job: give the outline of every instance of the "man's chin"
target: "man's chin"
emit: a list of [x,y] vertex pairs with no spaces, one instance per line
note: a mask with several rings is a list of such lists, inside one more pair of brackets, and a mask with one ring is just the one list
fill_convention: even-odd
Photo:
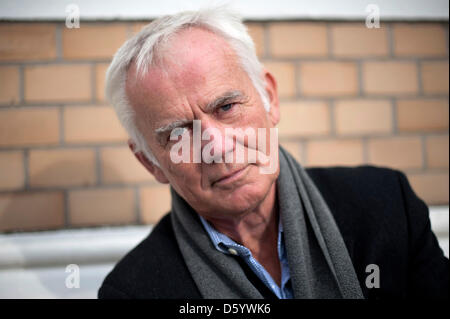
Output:
[[249,185],[245,186],[239,187],[232,191],[217,197],[217,199],[214,203],[215,206],[221,206],[215,210],[220,211],[229,214],[238,215],[244,213],[257,207],[263,200],[265,196],[265,192],[254,190],[256,189],[246,189],[251,187]]

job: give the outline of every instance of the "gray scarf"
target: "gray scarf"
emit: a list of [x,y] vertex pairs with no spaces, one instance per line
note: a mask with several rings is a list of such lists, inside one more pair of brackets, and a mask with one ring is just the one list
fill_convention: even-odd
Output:
[[[341,235],[326,203],[305,170],[280,146],[280,174],[277,180],[278,203],[283,225],[286,249],[294,296],[296,298],[364,298],[350,258]],[[203,298],[247,298],[258,299],[263,297],[250,282],[235,257],[224,254],[216,250],[201,223],[196,212],[172,189],[172,210],[171,219],[177,242],[189,270]]]

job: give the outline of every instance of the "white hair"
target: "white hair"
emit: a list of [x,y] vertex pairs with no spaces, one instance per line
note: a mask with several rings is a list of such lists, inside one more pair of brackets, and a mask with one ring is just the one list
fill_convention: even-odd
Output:
[[123,44],[116,53],[107,71],[106,76],[105,94],[107,99],[114,107],[119,119],[135,145],[134,152],[142,152],[150,161],[159,166],[158,162],[149,148],[144,136],[137,127],[135,118],[136,114],[126,94],[126,87],[127,73],[131,62],[135,63],[137,76],[147,74],[149,67],[156,65],[158,59],[155,53],[163,43],[167,42],[169,38],[179,31],[189,27],[198,27],[212,32],[224,38],[235,52],[240,61],[242,67],[249,77],[260,96],[265,110],[269,112],[270,106],[262,73],[262,66],[256,55],[253,42],[239,16],[225,7],[216,7],[197,11],[188,11],[162,17],[154,21],[145,27],[138,33]]

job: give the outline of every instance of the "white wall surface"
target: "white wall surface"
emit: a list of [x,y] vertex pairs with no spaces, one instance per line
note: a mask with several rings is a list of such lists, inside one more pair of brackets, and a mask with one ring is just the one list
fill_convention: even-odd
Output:
[[75,3],[79,8],[82,20],[103,20],[124,19],[129,20],[154,18],[165,14],[169,14],[183,10],[191,10],[213,4],[229,3],[246,19],[256,20],[279,19],[302,19],[365,20],[367,15],[366,8],[368,4],[375,4],[379,7],[381,20],[448,20],[449,0],[309,0],[279,0],[275,1],[269,0],[264,1],[258,0],[237,0],[231,1],[219,0],[112,0],[0,0],[0,19],[21,20],[66,20],[66,5]]
[[[111,270],[116,262],[151,232],[151,226],[126,226],[114,228],[96,228],[73,230],[63,230],[28,233],[4,234],[0,236],[0,298],[96,298],[98,289],[107,273]],[[79,265],[80,283],[79,288],[66,288],[66,278],[72,273],[66,273],[66,267],[71,264]]]

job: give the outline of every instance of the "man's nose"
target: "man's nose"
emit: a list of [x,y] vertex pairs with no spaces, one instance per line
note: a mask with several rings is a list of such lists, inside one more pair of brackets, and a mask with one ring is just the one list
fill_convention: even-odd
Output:
[[202,140],[202,155],[206,155],[211,157],[212,161],[217,162],[224,162],[227,153],[233,152],[234,148],[234,140],[232,136],[227,136],[225,128],[221,124],[211,120],[202,120],[201,124]]

